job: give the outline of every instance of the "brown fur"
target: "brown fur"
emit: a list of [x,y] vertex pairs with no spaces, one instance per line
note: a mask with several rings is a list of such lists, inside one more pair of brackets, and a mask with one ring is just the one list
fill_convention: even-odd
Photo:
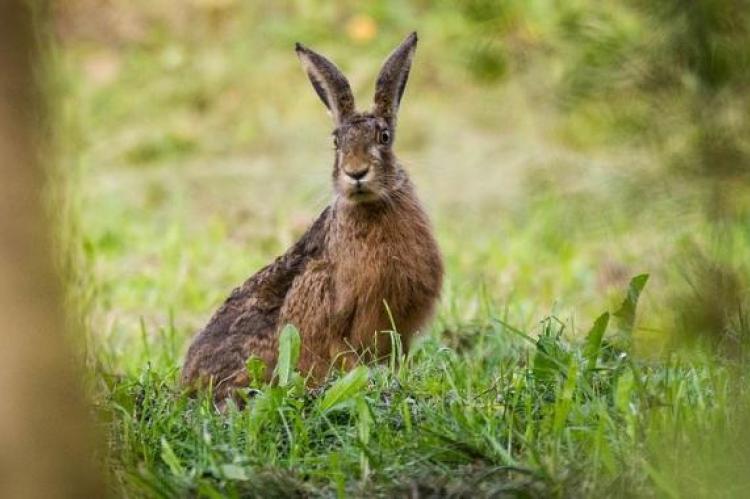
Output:
[[331,62],[298,44],[297,51],[321,99],[332,112],[336,126],[334,133],[337,146],[333,175],[335,199],[292,249],[237,288],[193,341],[186,358],[182,378],[186,385],[213,382],[216,399],[224,399],[249,382],[244,363],[252,355],[263,359],[271,371],[276,362],[279,329],[289,322],[299,329],[303,343],[298,368],[315,383],[324,378],[333,364],[349,368],[359,361],[381,360],[391,352],[391,337],[385,332],[392,329],[390,313],[405,346],[431,316],[441,288],[443,270],[441,257],[429,223],[409,179],[392,152],[395,114],[408,74],[417,38],[413,33],[387,60],[377,84],[374,112],[361,114],[349,108],[350,90],[345,78]]

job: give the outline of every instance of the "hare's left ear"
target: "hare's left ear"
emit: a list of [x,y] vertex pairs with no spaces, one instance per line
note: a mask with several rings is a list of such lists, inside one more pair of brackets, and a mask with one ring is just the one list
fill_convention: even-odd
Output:
[[295,47],[296,52],[316,92],[330,112],[335,125],[338,126],[354,113],[355,107],[353,95],[347,79],[333,63],[321,55],[298,43]]
[[385,62],[379,74],[376,85],[373,114],[384,118],[395,125],[398,109],[408,78],[412,60],[417,45],[417,34],[413,31],[393,52]]

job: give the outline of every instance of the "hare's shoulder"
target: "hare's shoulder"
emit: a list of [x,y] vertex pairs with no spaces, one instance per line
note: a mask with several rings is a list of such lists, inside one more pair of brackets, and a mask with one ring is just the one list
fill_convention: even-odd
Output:
[[318,257],[323,252],[330,210],[326,208],[302,237],[284,254],[263,268],[234,290],[194,339],[188,351],[183,371],[183,382],[189,382],[206,375],[219,377],[242,367],[248,354],[265,347],[273,349],[280,310],[296,277],[303,273],[307,264]]
[[[256,316],[260,314],[275,319],[295,279],[304,272],[306,266],[319,257],[323,252],[330,213],[330,209],[326,208],[300,239],[284,254],[276,258],[274,262],[264,267],[251,277],[241,286],[235,289],[211,320],[207,329],[214,323],[225,323],[224,317],[230,318],[232,322],[219,329],[226,329],[227,333],[247,332],[246,327],[240,327],[249,321],[243,320],[236,324],[234,323],[244,315]],[[271,322],[275,325],[275,320]]]

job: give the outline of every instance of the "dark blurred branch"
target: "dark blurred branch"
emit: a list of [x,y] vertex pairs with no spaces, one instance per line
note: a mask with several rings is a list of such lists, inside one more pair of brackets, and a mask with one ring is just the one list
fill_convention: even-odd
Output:
[[0,317],[4,320],[0,337],[0,391],[3,399],[0,405],[0,497],[101,497],[104,492],[93,464],[89,420],[71,352],[65,343],[64,311],[62,307],[60,283],[52,264],[50,228],[43,205],[42,192],[45,174],[39,156],[40,133],[39,118],[41,106],[37,75],[39,55],[29,3],[21,0],[6,0],[0,4],[0,133]]

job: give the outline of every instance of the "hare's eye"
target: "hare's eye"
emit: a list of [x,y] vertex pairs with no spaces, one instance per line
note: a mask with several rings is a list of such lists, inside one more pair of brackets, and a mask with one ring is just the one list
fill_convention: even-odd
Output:
[[333,135],[333,142],[334,148],[338,149],[339,147],[339,140],[337,135]]
[[390,144],[391,139],[391,135],[389,130],[385,129],[380,131],[378,137],[378,142],[383,145],[387,145]]

